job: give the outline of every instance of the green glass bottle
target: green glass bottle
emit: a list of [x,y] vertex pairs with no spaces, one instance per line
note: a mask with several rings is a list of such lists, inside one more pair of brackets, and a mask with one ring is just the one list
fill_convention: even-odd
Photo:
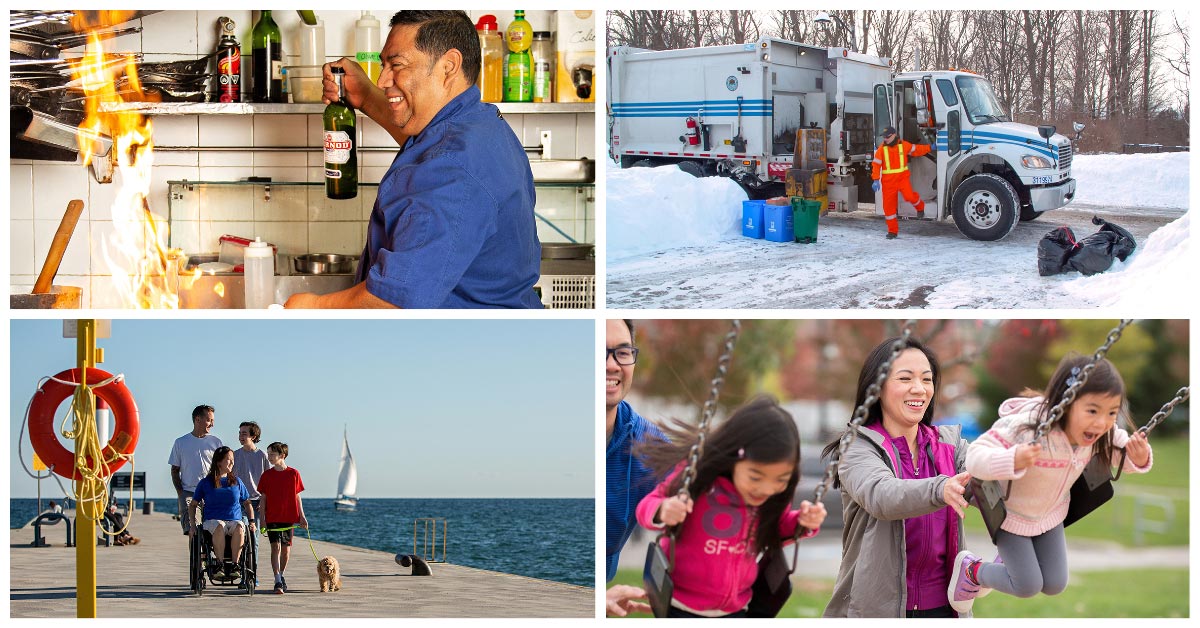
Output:
[[356,119],[354,111],[345,100],[344,82],[345,70],[336,66],[330,68],[338,93],[338,100],[327,105],[323,115],[323,134],[326,189],[327,197],[333,199],[347,199],[357,197]]
[[271,16],[271,10],[263,10],[260,19],[254,26],[251,37],[252,59],[252,98],[254,102],[265,103],[269,102],[286,103],[286,96],[283,91],[282,71],[283,61],[281,32]]

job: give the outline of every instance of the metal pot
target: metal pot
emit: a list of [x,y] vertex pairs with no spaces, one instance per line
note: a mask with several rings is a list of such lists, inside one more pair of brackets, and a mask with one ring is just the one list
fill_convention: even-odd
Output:
[[293,260],[295,272],[303,274],[345,274],[354,272],[359,256],[332,254],[306,254],[297,256]]
[[541,243],[541,259],[584,259],[588,258],[594,248],[594,244],[578,243]]

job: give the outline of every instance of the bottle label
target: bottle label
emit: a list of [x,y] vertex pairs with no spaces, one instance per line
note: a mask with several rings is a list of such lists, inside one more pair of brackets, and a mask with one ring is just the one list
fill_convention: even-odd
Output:
[[[351,137],[344,131],[324,131],[324,160],[326,164],[334,164],[338,165],[347,163],[350,159],[353,143]],[[340,171],[334,170],[338,175],[330,175],[331,169],[326,168],[326,176],[332,178],[340,178]]]
[[282,80],[283,76],[282,70],[283,64],[281,60],[272,59],[270,63],[271,65],[271,80]]
[[380,63],[381,59],[379,52],[356,52],[356,61],[361,64],[366,63]]

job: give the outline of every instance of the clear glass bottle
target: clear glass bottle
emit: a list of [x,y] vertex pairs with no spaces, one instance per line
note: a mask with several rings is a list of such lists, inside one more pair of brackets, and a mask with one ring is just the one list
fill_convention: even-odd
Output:
[[547,31],[538,31],[533,34],[533,42],[531,47],[533,68],[532,85],[532,102],[553,102],[554,48],[551,33]]

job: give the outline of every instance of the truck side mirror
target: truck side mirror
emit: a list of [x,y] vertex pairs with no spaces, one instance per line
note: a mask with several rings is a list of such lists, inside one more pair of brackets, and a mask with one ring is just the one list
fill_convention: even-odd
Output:
[[1082,139],[1082,132],[1086,127],[1083,123],[1073,122],[1073,129],[1075,133],[1075,140],[1078,141]]
[[1052,125],[1039,125],[1038,128],[1039,135],[1044,139],[1048,140],[1055,134],[1056,130],[1056,126]]

